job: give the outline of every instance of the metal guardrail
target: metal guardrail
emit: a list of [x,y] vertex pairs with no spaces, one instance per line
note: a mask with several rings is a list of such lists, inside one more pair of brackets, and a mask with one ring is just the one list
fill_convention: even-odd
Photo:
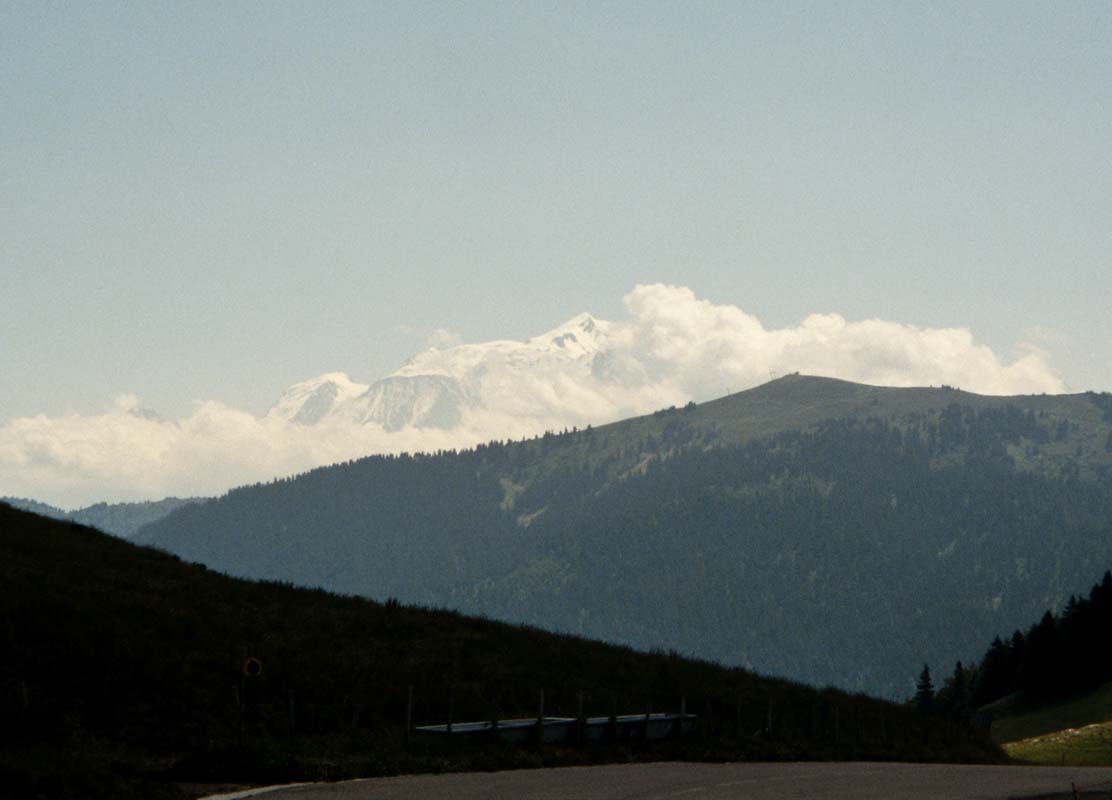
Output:
[[470,739],[485,739],[508,743],[532,741],[546,743],[584,741],[621,741],[654,740],[681,736],[693,730],[697,715],[685,713],[646,713],[581,718],[565,717],[542,717],[448,723],[414,727],[414,733],[422,736],[445,737],[449,736]]

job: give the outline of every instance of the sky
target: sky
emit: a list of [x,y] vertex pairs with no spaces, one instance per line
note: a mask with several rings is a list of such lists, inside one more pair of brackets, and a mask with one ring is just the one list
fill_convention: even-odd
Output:
[[[799,329],[812,315],[836,315],[852,324],[877,319],[918,331],[963,330],[973,344],[954,357],[989,351],[1002,369],[1030,357],[1060,391],[1112,390],[1112,342],[1106,313],[1112,293],[1112,57],[1112,7],[1105,3],[691,3],[57,4],[0,2],[0,473],[0,487],[27,487],[25,442],[10,433],[33,419],[84,439],[132,397],[170,420],[190,420],[211,404],[260,418],[290,384],[333,370],[370,384],[428,345],[529,338],[585,310],[603,319],[638,319],[628,299],[639,285],[684,288],[710,308],[733,308],[770,331]],[[42,478],[40,496],[75,501],[96,495],[95,474],[76,493]],[[104,483],[103,497],[153,493],[116,483]]]

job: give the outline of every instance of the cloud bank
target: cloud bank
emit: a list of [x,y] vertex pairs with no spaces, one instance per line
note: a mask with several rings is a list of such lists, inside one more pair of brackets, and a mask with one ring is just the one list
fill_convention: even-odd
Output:
[[1029,346],[1020,357],[1006,364],[966,328],[933,329],[876,319],[849,321],[836,314],[812,314],[794,327],[767,330],[757,318],[733,305],[716,305],[681,286],[639,285],[624,298],[626,318],[598,324],[591,341],[568,348],[563,327],[528,342],[461,345],[448,331],[437,331],[430,340],[432,350],[408,362],[398,375],[457,370],[472,400],[452,428],[410,427],[388,431],[381,425],[332,414],[309,426],[275,414],[259,417],[214,401],[201,402],[183,419],[165,420],[142,408],[134,395],[122,395],[102,414],[11,418],[0,425],[0,495],[26,496],[71,508],[99,500],[116,501],[217,494],[233,487],[373,453],[465,447],[491,439],[518,438],[574,425],[599,424],[691,400],[702,401],[767,382],[771,373],[798,372],[890,386],[947,384],[986,394],[1058,393],[1066,387],[1040,351]]

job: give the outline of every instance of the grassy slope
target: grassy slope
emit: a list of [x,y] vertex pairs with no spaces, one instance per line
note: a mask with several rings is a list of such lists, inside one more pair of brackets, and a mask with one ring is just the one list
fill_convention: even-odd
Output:
[[[1046,416],[1052,421],[1069,420],[1074,426],[1069,436],[1061,442],[1047,443],[1034,458],[1017,450],[1010,451],[1020,467],[1059,476],[1066,464],[1079,464],[1081,477],[1091,477],[1095,467],[1112,466],[1112,453],[1104,448],[1111,428],[1103,419],[1101,410],[1084,394],[1062,395],[985,396],[950,388],[920,387],[905,388],[872,386],[835,379],[795,374],[786,376],[758,387],[670,413],[662,412],[612,423],[595,429],[611,446],[600,448],[581,434],[576,446],[561,449],[560,460],[536,465],[535,471],[611,456],[623,443],[638,442],[650,435],[659,437],[669,423],[678,418],[716,443],[739,443],[785,431],[810,428],[827,419],[880,417],[896,421],[916,415],[935,415],[954,403],[978,409],[1011,405]],[[537,446],[526,441],[522,447]]]
[[1088,466],[1112,464],[1112,455],[1104,447],[1109,427],[1102,419],[1102,413],[1085,394],[1063,395],[985,396],[948,388],[903,388],[870,386],[827,378],[791,375],[749,391],[703,404],[697,408],[700,420],[715,424],[727,440],[739,441],[787,430],[810,427],[825,419],[874,416],[898,420],[915,415],[934,414],[955,403],[977,409],[1010,405],[1046,415],[1051,420],[1068,419],[1075,427],[1064,441],[1046,445],[1035,462],[1026,461],[1021,454],[1012,452],[1020,466],[1058,474],[1064,461],[1073,460]]
[[999,742],[1011,742],[1058,731],[1112,720],[1112,681],[1087,694],[1059,702],[1042,705],[1017,707],[1015,696],[1009,696],[989,706],[998,716],[992,727],[992,737]]
[[1034,706],[1021,706],[1014,695],[989,706],[999,717],[993,722],[991,733],[994,740],[1002,744],[1006,752],[1014,758],[1035,763],[1104,766],[1112,766],[1112,681],[1085,695],[1058,702]]
[[1003,745],[1005,752],[1014,759],[1037,764],[1083,766],[1112,766],[1112,722],[1100,722],[1074,728],[1069,728]]
[[[628,758],[867,758],[993,760],[1000,755],[978,736],[869,698],[813,689],[661,653],[652,654],[436,611],[394,606],[277,585],[235,580],[79,526],[38,517],[0,504],[0,747],[0,780],[13,797],[153,797],[172,794],[168,781],[271,781],[455,768],[483,768]],[[451,696],[456,720],[533,714],[539,689],[545,689],[547,713],[574,715],[579,691],[584,693],[587,713],[675,708],[681,695],[703,719],[701,736],[648,751],[593,751],[516,749],[445,750],[401,744],[407,686],[415,687],[415,723],[444,720]],[[248,682],[238,669],[248,654],[266,665],[262,676]],[[773,714],[772,734],[752,735],[766,726],[770,702]],[[289,729],[291,699],[295,708],[293,736]]]

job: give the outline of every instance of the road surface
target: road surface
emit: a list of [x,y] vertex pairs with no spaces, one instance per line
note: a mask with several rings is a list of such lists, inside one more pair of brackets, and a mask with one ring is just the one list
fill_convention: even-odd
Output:
[[1112,797],[1112,768],[957,765],[933,765],[858,762],[812,763],[735,763],[727,764],[671,763],[631,764],[496,772],[401,776],[321,784],[305,784],[210,796],[209,800],[236,800],[250,796],[263,800],[738,800],[795,800],[811,798],[826,800],[933,800],[958,799],[1009,800],[1013,798],[1073,798],[1071,783],[1079,785],[1083,798]]

